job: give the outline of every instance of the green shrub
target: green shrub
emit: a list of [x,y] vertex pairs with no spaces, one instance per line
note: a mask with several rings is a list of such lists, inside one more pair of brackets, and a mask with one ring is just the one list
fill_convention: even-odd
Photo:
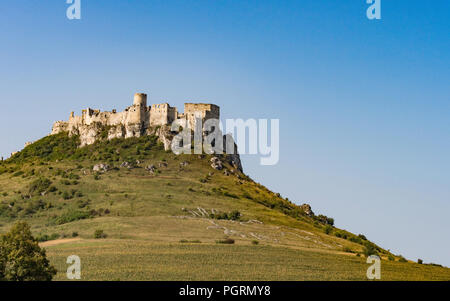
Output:
[[358,237],[362,240],[367,240],[366,236],[362,234],[359,234]]
[[371,255],[377,255],[378,257],[378,253],[376,247],[371,243],[366,243],[363,250],[365,256],[368,257]]
[[423,260],[422,259],[418,259],[418,264],[423,264]]
[[241,216],[241,214],[239,211],[235,210],[232,211],[226,214],[226,212],[213,214],[213,213],[210,214],[210,218],[221,220],[240,220]]
[[30,194],[39,195],[48,189],[52,183],[49,179],[41,177],[42,178],[37,179],[30,184],[29,188],[29,192]]
[[89,218],[90,216],[89,212],[83,211],[74,210],[70,210],[58,217],[52,219],[51,222],[54,224],[59,225],[69,223],[75,221]]
[[73,198],[73,197],[69,192],[65,191],[62,196],[64,200],[68,200]]
[[77,204],[77,207],[81,209],[84,208],[89,205],[90,201],[91,200],[78,200],[76,204]]
[[324,215],[317,215],[319,216],[314,216],[314,219],[323,224],[333,226],[334,224],[334,219],[326,216]]
[[79,180],[80,178],[80,176],[72,173],[71,172],[68,176],[69,179],[75,180]]
[[239,220],[241,216],[241,213],[239,212],[240,211],[235,210],[231,211],[228,215],[228,219],[233,220]]
[[346,246],[344,247],[343,248],[343,252],[350,253],[355,253],[352,249]]
[[[20,152],[8,160],[13,163],[21,163],[27,161],[35,160],[37,157],[46,161],[61,159],[69,157],[75,152],[76,152],[79,144],[79,136],[74,136],[69,138],[67,133],[59,133],[61,134],[47,136],[26,147]],[[41,161],[39,165],[44,164]]]
[[258,245],[259,243],[259,241],[257,240],[252,240],[252,244],[254,245]]
[[329,225],[326,225],[324,229],[324,233],[326,234],[330,234],[333,230],[333,227]]
[[20,170],[20,171],[15,172],[15,173],[11,176],[16,177],[20,176],[24,174],[24,172]]
[[235,242],[235,240],[230,238],[228,238],[221,240],[217,240],[216,243],[221,244],[234,244]]
[[71,181],[70,181],[66,179],[62,179],[60,182],[61,184],[69,186],[67,185],[71,185]]
[[356,243],[361,244],[362,242],[361,238],[360,238],[356,236],[351,236],[349,239],[350,241]]
[[99,229],[97,230],[95,230],[94,234],[94,238],[96,239],[100,239],[108,237],[107,236],[105,232],[104,234],[104,231]]
[[406,263],[407,261],[404,257],[400,255],[399,258],[399,262]]
[[179,241],[181,242],[179,243],[201,243],[201,241],[199,240],[187,240],[183,239]]
[[61,236],[57,233],[54,233],[50,235],[46,234],[41,234],[36,237],[36,239],[37,241],[42,242],[54,240],[58,239]]
[[226,191],[224,192],[223,193],[224,196],[236,199],[240,198],[236,195],[231,193],[230,193]]
[[336,237],[340,238],[347,239],[347,237],[348,237],[346,233],[342,231],[336,231],[335,234]]
[[55,268],[51,266],[46,256],[45,249],[40,248],[36,239],[32,236],[30,228],[25,222],[18,222],[13,226],[9,232],[0,236],[0,281],[50,281],[57,272]]
[[252,200],[253,200],[253,198],[248,192],[244,192],[242,196],[247,199]]

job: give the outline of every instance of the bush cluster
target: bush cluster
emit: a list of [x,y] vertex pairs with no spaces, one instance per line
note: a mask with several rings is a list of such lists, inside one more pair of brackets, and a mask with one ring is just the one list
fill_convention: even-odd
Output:
[[241,216],[241,214],[238,210],[234,210],[230,212],[216,213],[217,214],[212,213],[210,214],[210,218],[222,220],[240,220]]
[[106,238],[107,236],[106,232],[105,234],[103,230],[99,229],[98,229],[97,230],[96,229],[94,233],[94,237],[95,239],[99,239]]
[[230,238],[228,238],[221,240],[217,240],[216,243],[221,244],[234,244],[235,242],[235,240]]

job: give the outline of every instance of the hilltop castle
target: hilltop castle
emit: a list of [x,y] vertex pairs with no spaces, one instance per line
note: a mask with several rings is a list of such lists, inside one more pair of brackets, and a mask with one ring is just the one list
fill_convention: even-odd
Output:
[[81,116],[75,116],[73,111],[71,114],[68,121],[58,121],[53,124],[51,135],[63,132],[68,132],[69,136],[76,135],[80,136],[81,146],[92,144],[96,141],[101,130],[108,128],[108,139],[119,138],[139,137],[146,134],[157,127],[170,125],[175,119],[185,119],[191,128],[195,127],[195,122],[199,117],[203,121],[212,118],[219,119],[220,115],[220,109],[217,105],[200,103],[184,103],[184,113],[179,113],[176,107],[171,107],[168,103],[156,104],[147,107],[147,95],[142,93],[135,93],[133,104],[120,113],[113,109],[111,112],[103,112],[89,108],[82,111]]

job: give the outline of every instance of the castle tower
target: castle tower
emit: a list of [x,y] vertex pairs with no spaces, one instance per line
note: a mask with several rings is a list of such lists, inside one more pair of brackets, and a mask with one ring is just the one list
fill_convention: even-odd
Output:
[[136,93],[134,96],[133,106],[134,105],[140,106],[142,107],[146,107],[147,105],[147,94],[141,93]]

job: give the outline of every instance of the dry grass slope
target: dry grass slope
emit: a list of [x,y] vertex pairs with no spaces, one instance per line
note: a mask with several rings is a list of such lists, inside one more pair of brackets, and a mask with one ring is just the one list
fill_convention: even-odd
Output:
[[[102,141],[84,148],[76,148],[77,140],[61,134],[44,138],[29,146],[9,160],[0,163],[0,232],[5,232],[17,220],[25,220],[30,224],[35,235],[43,241],[51,239],[55,241],[44,243],[52,262],[58,269],[57,279],[65,280],[66,256],[75,254],[81,257],[83,280],[364,280],[367,265],[362,254],[367,244],[382,256],[382,280],[450,280],[450,270],[440,267],[399,262],[400,258],[352,233],[326,225],[323,221],[306,216],[299,207],[225,164],[228,175],[210,168],[209,156],[184,155],[178,156],[163,150],[154,137],[148,137]],[[110,170],[104,173],[93,172],[92,166],[99,163],[109,164]],[[95,230],[102,230],[107,239],[94,239]],[[215,243],[226,238],[234,239],[235,244],[228,245]],[[156,169],[152,174],[145,167],[153,164]],[[132,168],[121,166],[126,160]]]

